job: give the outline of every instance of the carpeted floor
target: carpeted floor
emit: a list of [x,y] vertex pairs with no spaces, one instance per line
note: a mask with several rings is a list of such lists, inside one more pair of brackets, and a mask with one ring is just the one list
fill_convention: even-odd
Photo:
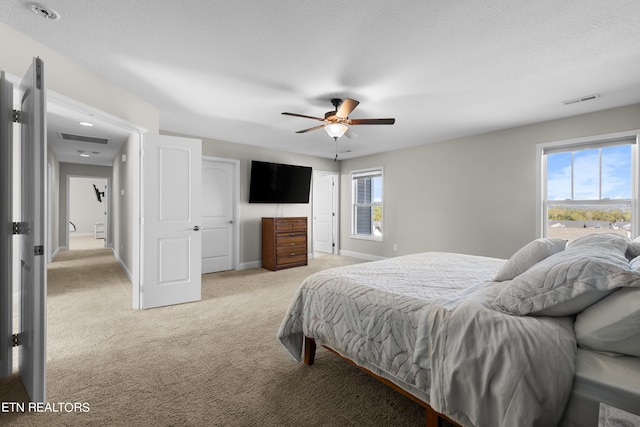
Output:
[[[315,365],[309,367],[293,361],[276,340],[276,333],[293,294],[302,280],[313,272],[359,261],[341,256],[323,256],[310,261],[309,266],[275,272],[257,269],[203,275],[201,302],[148,310],[131,310],[131,286],[108,249],[63,251],[50,266],[48,274],[48,338],[47,401],[52,404],[46,412],[0,412],[0,424],[15,426],[180,426],[425,426],[425,412],[420,406],[371,378],[324,349],[318,349]],[[5,402],[25,401],[25,394],[17,375],[0,381],[0,399]],[[78,410],[69,412],[75,402]]]

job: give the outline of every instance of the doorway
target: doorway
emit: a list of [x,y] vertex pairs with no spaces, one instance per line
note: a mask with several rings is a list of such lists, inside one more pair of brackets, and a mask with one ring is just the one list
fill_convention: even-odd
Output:
[[108,178],[98,177],[68,176],[67,189],[67,204],[68,219],[67,229],[69,250],[93,249],[109,247],[110,211],[109,182]]
[[239,161],[235,160],[212,157],[203,157],[202,178],[202,274],[217,272],[236,269],[239,257],[239,229],[237,221],[239,197]]
[[339,175],[337,172],[317,171],[314,170],[313,175],[313,246],[314,256],[320,256],[326,254],[335,254],[339,253],[338,242],[338,220],[337,216],[339,211],[338,202]]

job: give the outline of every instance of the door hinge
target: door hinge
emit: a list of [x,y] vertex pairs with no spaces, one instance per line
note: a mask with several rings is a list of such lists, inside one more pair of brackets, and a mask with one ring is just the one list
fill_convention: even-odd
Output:
[[38,246],[34,246],[34,255],[36,256],[40,256],[44,254],[44,250],[43,245],[36,245]]
[[22,112],[19,110],[13,110],[12,119],[14,123],[21,123],[22,116]]
[[12,225],[12,234],[16,235],[21,234],[27,234],[27,223],[25,222],[13,222]]
[[43,88],[42,83],[42,68],[43,70],[42,63],[43,65],[42,60],[38,57],[36,60],[35,64],[36,68],[36,79],[35,83],[36,89],[40,90],[41,89]]
[[22,341],[22,334],[20,333],[16,334],[13,334],[12,337],[12,347],[17,347],[21,345]]

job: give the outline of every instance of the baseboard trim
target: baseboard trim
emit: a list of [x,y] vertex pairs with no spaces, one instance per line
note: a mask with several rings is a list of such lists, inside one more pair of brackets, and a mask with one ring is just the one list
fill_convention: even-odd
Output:
[[243,270],[256,268],[260,268],[261,266],[261,261],[252,261],[254,262],[249,262],[239,263],[236,269],[237,270]]
[[133,280],[132,275],[113,247],[111,247],[112,252],[114,257],[121,267],[124,272],[131,283],[133,283]]
[[365,260],[370,261],[374,261],[386,259],[388,257],[385,257],[373,255],[345,250],[341,250],[339,251],[340,255],[356,258]]
[[59,253],[63,248],[63,247],[58,246],[52,254],[51,257],[52,262],[57,257]]

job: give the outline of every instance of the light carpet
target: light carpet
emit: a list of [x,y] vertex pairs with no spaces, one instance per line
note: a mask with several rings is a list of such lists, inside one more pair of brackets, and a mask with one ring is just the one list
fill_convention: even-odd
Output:
[[[0,424],[15,426],[180,426],[425,426],[425,412],[423,408],[322,348],[318,349],[315,364],[311,367],[295,362],[276,340],[276,333],[295,291],[303,279],[314,272],[360,261],[342,256],[325,256],[310,260],[308,266],[274,272],[261,269],[227,272],[203,275],[201,302],[147,310],[131,310],[131,285],[108,249],[63,251],[50,266],[48,273],[48,338],[47,401],[62,412],[0,413]],[[0,381],[0,399],[11,402],[24,401],[26,395],[17,374]],[[67,412],[70,403],[80,402],[87,411]]]

